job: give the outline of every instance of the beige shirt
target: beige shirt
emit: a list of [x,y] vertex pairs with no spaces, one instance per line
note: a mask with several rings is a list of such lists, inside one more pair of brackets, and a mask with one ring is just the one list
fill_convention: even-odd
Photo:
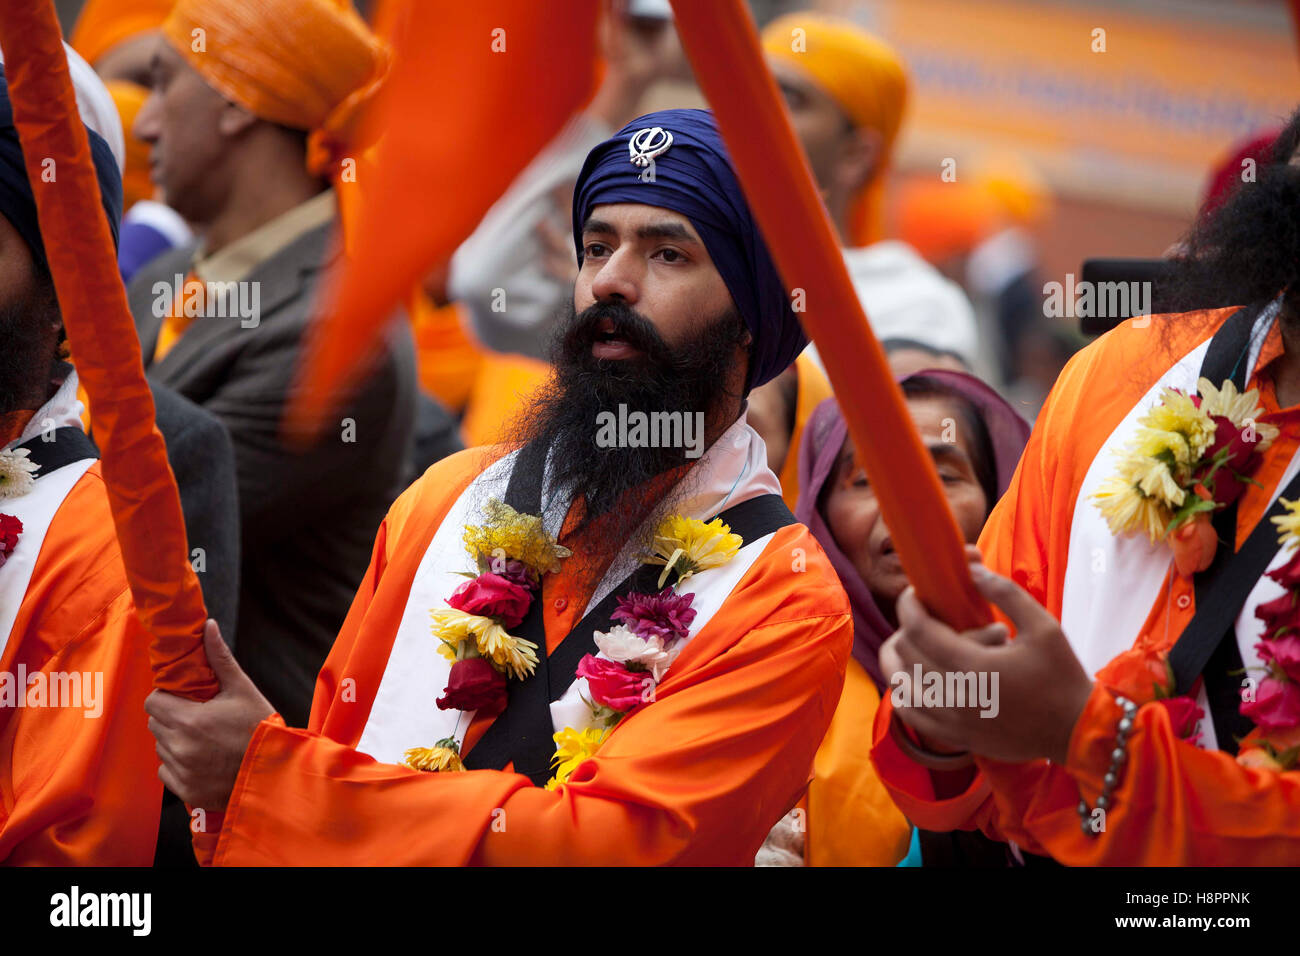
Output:
[[197,249],[192,269],[198,279],[205,282],[235,282],[243,279],[257,267],[310,231],[331,221],[337,214],[336,198],[333,189],[327,189],[319,194],[272,219],[211,255],[207,255],[201,242]]

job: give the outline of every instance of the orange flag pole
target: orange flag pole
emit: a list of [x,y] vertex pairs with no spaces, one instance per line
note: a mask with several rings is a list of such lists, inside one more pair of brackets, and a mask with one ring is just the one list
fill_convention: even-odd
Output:
[[52,0],[3,0],[0,4],[0,40],[13,110],[56,292],[80,378],[90,399],[92,427],[102,454],[102,469],[125,568],[139,617],[152,636],[149,654],[156,687],[194,699],[209,699],[218,688],[203,651],[202,634],[206,613],[199,584],[190,564],[178,491],[167,460],[164,442],[154,423],[154,404],[144,374],[139,343],[116,262],[111,234],[104,214],[86,132],[80,119]]
[[765,66],[755,25],[743,0],[672,0],[677,29],[699,84],[713,110],[746,195],[788,288],[802,291],[806,308],[801,316],[805,329],[817,346],[907,575],[927,608],[960,630],[991,622],[991,612],[971,580],[963,550],[964,542],[947,503],[933,464],[916,433],[902,395],[850,281],[836,237],[772,77]]

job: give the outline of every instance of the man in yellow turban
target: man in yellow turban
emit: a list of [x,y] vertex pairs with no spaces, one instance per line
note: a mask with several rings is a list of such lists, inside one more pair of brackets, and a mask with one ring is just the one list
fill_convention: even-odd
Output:
[[144,267],[127,289],[151,380],[168,385],[221,418],[233,438],[239,484],[241,572],[236,654],[279,710],[296,723],[306,719],[314,681],[368,563],[371,537],[397,492],[406,484],[415,397],[415,368],[409,329],[404,322],[375,356],[357,356],[365,364],[358,386],[326,438],[299,449],[281,430],[319,280],[337,250],[338,190],[354,188],[344,139],[354,118],[385,76],[388,54],[350,5],[326,0],[179,0],[165,23],[151,63],[152,93],[137,117],[136,132],[152,146],[152,168],[163,198],[196,227],[199,243],[165,254]]
[[876,336],[887,345],[896,340],[919,344],[937,352],[957,354],[967,366],[977,364],[978,342],[974,312],[965,294],[901,241],[883,239],[882,214],[884,183],[908,98],[909,82],[903,61],[888,44],[848,21],[812,12],[797,12],[776,19],[762,33],[766,61],[784,95],[796,133],[804,149],[830,215],[844,245],[847,265]]

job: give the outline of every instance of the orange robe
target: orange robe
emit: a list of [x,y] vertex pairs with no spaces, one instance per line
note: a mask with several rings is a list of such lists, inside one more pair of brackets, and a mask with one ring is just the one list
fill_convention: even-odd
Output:
[[64,499],[48,529],[0,664],[3,674],[40,674],[47,689],[53,672],[102,674],[103,697],[95,703],[99,716],[88,716],[84,707],[25,706],[0,708],[0,849],[0,861],[9,864],[146,866],[154,859],[162,789],[157,773],[158,763],[142,705],[152,688],[147,636],[136,615],[115,534],[98,461],[87,470]]
[[[852,640],[847,601],[824,554],[806,529],[796,524],[777,531],[718,613],[692,639],[660,685],[654,702],[624,720],[565,786],[551,792],[508,770],[429,774],[378,762],[353,748],[365,726],[421,558],[441,519],[485,463],[483,449],[471,449],[440,462],[398,499],[379,530],[370,567],[318,682],[308,730],[288,728],[276,717],[259,724],[249,745],[219,835],[214,861],[219,865],[312,864],[749,864],[773,823],[792,807],[808,782],[812,759],[837,703]],[[578,621],[587,602],[562,573],[546,576],[542,594],[548,648],[552,651]],[[792,575],[793,549],[803,549],[807,570]]]
[[857,661],[849,658],[845,686],[830,727],[814,760],[814,775],[804,802],[807,815],[804,861],[809,866],[894,866],[906,855],[913,828],[895,804],[871,763],[867,736],[881,699],[872,679]]
[[[1295,865],[1300,859],[1300,773],[1245,769],[1227,752],[1201,749],[1176,736],[1163,706],[1141,706],[1129,741],[1126,765],[1101,834],[1084,835],[1076,808],[1082,798],[1094,806],[1110,763],[1120,711],[1109,691],[1098,681],[1074,729],[1064,767],[1041,760],[1015,765],[977,758],[978,773],[964,793],[937,800],[929,773],[908,759],[889,734],[892,705],[887,698],[875,721],[872,759],[898,805],[918,827],[934,830],[973,829],[1071,865]],[[1174,363],[1210,338],[1236,308],[1195,315],[1152,318],[1146,328],[1127,321],[1075,356],[1064,370],[1037,421],[1018,470],[978,542],[987,565],[1025,588],[1058,619],[1062,618],[1070,543],[1081,485],[1105,441]],[[1238,506],[1238,546],[1267,509],[1300,442],[1300,406],[1280,411],[1273,390],[1271,362],[1283,352],[1276,323],[1263,345],[1248,381],[1281,433],[1264,456]],[[1172,645],[1196,612],[1193,583],[1170,570],[1135,639],[1164,650]],[[1099,579],[1093,585],[1094,599],[1122,600],[1131,582]],[[1109,623],[1102,610],[1092,620],[1103,630]]]

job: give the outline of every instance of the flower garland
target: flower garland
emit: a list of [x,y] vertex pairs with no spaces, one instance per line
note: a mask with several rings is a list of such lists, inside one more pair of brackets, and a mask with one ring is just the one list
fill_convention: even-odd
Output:
[[[587,680],[590,699],[584,698],[591,715],[585,728],[566,727],[553,735],[558,749],[552,759],[554,775],[545,786],[550,791],[567,782],[580,764],[596,753],[615,726],[628,715],[655,699],[655,690],[675,660],[697,612],[693,607],[694,593],[681,594],[673,590],[696,573],[721,566],[734,558],[744,541],[719,519],[706,523],[698,519],[674,515],[663,519],[656,532],[651,553],[642,557],[643,564],[664,565],[656,593],[633,592],[619,599],[610,619],[621,622],[606,632],[594,632],[598,655],[584,655],[577,668],[577,676]],[[664,586],[669,574],[676,574],[674,585]]]
[[1286,512],[1271,519],[1280,531],[1279,543],[1294,553],[1282,567],[1266,575],[1285,589],[1281,596],[1256,608],[1256,615],[1264,624],[1261,640],[1255,646],[1267,672],[1254,690],[1253,699],[1241,703],[1241,711],[1257,725],[1240,743],[1238,762],[1248,766],[1290,771],[1300,763],[1300,501],[1280,500]]
[[1209,515],[1232,504],[1242,495],[1261,456],[1279,433],[1275,426],[1259,422],[1258,389],[1240,393],[1231,379],[1218,388],[1203,376],[1197,382],[1198,395],[1167,387],[1162,389],[1159,402],[1138,419],[1138,429],[1129,444],[1119,452],[1120,466],[1091,497],[1115,535],[1145,532],[1153,544],[1164,539],[1170,543],[1178,573],[1188,576],[1208,568],[1219,544]]
[[[478,568],[477,572],[462,572],[469,580],[459,586],[447,600],[448,607],[430,611],[432,633],[441,641],[438,651],[452,663],[446,688],[436,702],[438,708],[499,714],[507,703],[507,678],[521,680],[533,674],[537,663],[537,644],[508,633],[524,620],[540,588],[542,575],[556,570],[572,552],[543,529],[541,516],[525,515],[499,500],[491,498],[485,507],[486,523],[466,526],[462,541]],[[404,763],[414,769],[432,772],[465,770],[455,736],[440,740],[432,747],[415,747],[404,752]]]
[[[1257,607],[1255,614],[1265,625],[1256,649],[1267,673],[1240,706],[1240,712],[1256,725],[1238,744],[1237,762],[1243,766],[1280,771],[1292,770],[1300,764],[1300,501],[1279,499],[1286,512],[1271,519],[1280,531],[1280,544],[1293,552],[1287,563],[1266,575],[1285,589],[1282,595]],[[1170,696],[1174,677],[1165,652],[1141,637],[1137,646],[1116,657],[1097,676],[1113,694],[1125,696],[1140,704],[1154,700],[1169,708],[1171,723],[1179,737],[1199,746],[1200,733],[1192,734],[1205,714],[1191,696]]]

